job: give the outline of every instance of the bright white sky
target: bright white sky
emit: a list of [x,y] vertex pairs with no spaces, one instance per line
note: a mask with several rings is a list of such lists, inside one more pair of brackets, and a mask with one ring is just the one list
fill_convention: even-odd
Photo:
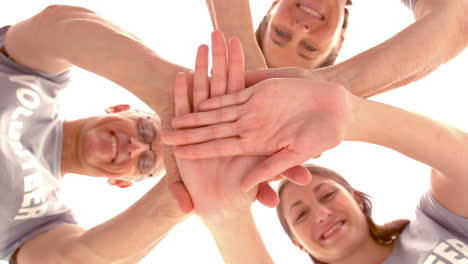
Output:
[[[193,65],[197,46],[210,41],[211,24],[204,0],[106,1],[75,0],[63,1],[35,0],[14,0],[4,4],[0,11],[0,25],[11,24],[35,14],[48,5],[55,3],[81,5],[96,11],[140,37],[150,47],[169,60],[188,67]],[[377,222],[407,217],[411,218],[419,197],[429,186],[429,168],[399,154],[381,147],[360,143],[344,143],[339,147],[324,154],[316,163],[332,168],[348,178],[355,187],[374,197],[374,215]],[[423,80],[372,99],[415,111],[456,126],[468,131],[466,96],[468,85],[468,76],[463,70],[468,69],[468,54],[465,52]],[[101,179],[67,175],[64,188],[65,198],[74,210],[80,223],[87,228],[93,227],[124,210],[154,185],[155,181],[146,181],[131,188],[122,190],[110,187]],[[339,61],[344,60],[381,42],[397,33],[413,21],[412,14],[397,0],[355,0],[351,12],[348,34]],[[175,228],[141,263],[223,263],[212,238],[197,217],[192,217]],[[80,70],[76,70],[73,86],[67,91],[64,102],[64,110],[69,118],[101,113],[106,106],[121,103],[130,103],[140,107],[144,106],[116,85]],[[291,244],[279,225],[275,211],[255,204],[253,208],[256,220],[269,252],[277,263],[310,263],[309,258]],[[254,24],[258,23],[273,0],[251,0]],[[438,41],[428,36],[426,41]]]

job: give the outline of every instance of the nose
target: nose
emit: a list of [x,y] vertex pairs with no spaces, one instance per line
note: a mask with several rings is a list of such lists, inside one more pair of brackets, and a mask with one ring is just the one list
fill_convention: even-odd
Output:
[[309,32],[310,30],[310,26],[306,23],[300,20],[296,20],[294,23],[294,25],[295,29],[305,32]]
[[321,205],[319,205],[316,210],[316,222],[319,223],[319,224],[324,222],[325,221],[331,216],[332,212],[328,207]]
[[143,152],[149,149],[149,144],[147,143],[145,143],[135,138],[131,138],[130,141],[129,147],[130,157],[133,157],[138,156]]

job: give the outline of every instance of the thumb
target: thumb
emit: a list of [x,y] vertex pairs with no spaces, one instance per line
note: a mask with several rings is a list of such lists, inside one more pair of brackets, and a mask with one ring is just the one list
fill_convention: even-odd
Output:
[[163,147],[166,149],[163,153],[163,159],[164,159],[167,177],[167,185],[170,192],[175,200],[177,201],[182,212],[187,213],[191,212],[194,206],[190,195],[180,175],[175,158],[171,152],[167,150],[167,147]]
[[187,189],[183,183],[184,182],[170,182],[168,187],[170,192],[175,200],[177,201],[180,208],[182,212],[186,214],[190,213],[193,209],[193,203]]
[[261,203],[266,206],[272,208],[277,206],[279,202],[279,198],[277,194],[268,183],[260,183],[256,199]]
[[299,185],[304,185],[308,184],[311,180],[311,178],[312,178],[310,173],[307,169],[300,165],[298,165],[288,169],[282,173],[281,174],[282,176]]
[[268,181],[273,178],[292,167],[293,167],[304,162],[308,158],[303,158],[299,155],[293,151],[288,149],[284,149],[279,152],[271,156],[262,162],[246,175],[241,183],[241,187],[243,191],[247,191],[258,184],[264,182]]
[[245,87],[249,87],[257,83],[270,78],[274,78],[274,70],[270,69],[258,69],[260,70],[249,71],[245,73]]

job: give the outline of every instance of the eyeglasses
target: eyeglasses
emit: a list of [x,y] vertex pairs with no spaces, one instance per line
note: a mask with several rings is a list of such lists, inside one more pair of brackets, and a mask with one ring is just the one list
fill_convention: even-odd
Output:
[[140,172],[144,175],[148,175],[149,177],[153,177],[153,169],[155,168],[157,160],[157,155],[152,149],[152,143],[155,139],[157,135],[156,134],[156,130],[150,116],[146,116],[146,118],[140,118],[137,125],[138,135],[140,140],[145,143],[149,144],[149,149],[141,153],[139,157],[138,164]]

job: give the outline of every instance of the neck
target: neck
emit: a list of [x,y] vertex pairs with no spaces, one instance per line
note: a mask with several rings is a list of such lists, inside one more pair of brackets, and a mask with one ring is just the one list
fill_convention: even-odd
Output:
[[68,121],[64,121],[63,128],[62,150],[61,159],[61,171],[62,175],[69,173],[73,173],[82,174],[83,170],[81,168],[78,158],[79,134],[80,136],[79,130],[80,131],[85,123],[83,118],[78,120]]
[[378,264],[383,262],[391,253],[393,249],[393,244],[389,245],[384,245],[380,244],[370,237],[363,244],[344,259],[333,262],[333,264],[352,264],[361,263]]

